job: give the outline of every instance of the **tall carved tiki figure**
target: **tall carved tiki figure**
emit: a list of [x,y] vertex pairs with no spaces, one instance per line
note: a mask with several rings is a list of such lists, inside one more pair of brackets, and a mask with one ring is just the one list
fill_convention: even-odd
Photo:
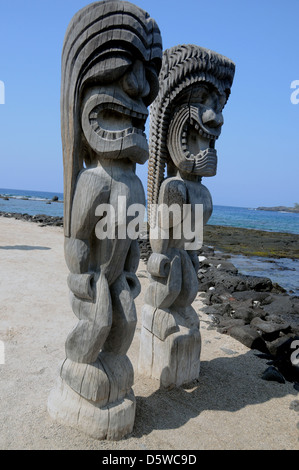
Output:
[[[228,99],[233,80],[235,67],[232,61],[216,53],[194,45],[184,45],[174,47],[164,52],[162,67],[159,79],[160,87],[159,94],[151,108],[150,151],[148,182],[148,203],[150,227],[150,240],[153,253],[148,262],[150,281],[143,308],[139,368],[140,373],[159,379],[161,386],[178,386],[198,378],[200,366],[201,341],[198,316],[192,306],[198,291],[197,273],[199,266],[197,250],[201,245],[196,243],[196,227],[206,224],[212,214],[212,200],[208,189],[201,183],[202,177],[210,177],[216,175],[217,159],[215,143],[220,135],[223,121],[222,111]],[[176,204],[181,209],[177,213],[165,210]],[[186,231],[187,218],[190,223],[190,229]],[[196,221],[200,214],[203,220]],[[202,208],[202,212],[197,211],[198,206]],[[166,178],[164,173],[167,167]]]
[[[134,299],[140,293],[140,285],[135,273],[139,262],[139,251],[137,241],[123,235],[130,218],[122,218],[132,203],[145,204],[144,190],[135,172],[136,163],[144,164],[148,158],[148,147],[144,127],[148,114],[147,106],[154,100],[158,92],[158,75],[161,67],[162,47],[160,32],[154,20],[144,11],[129,2],[109,0],[91,4],[77,13],[72,20],[66,33],[62,56],[61,118],[64,167],[64,200],[65,259],[70,272],[68,278],[71,306],[79,321],[66,340],[66,358],[62,365],[58,386],[49,394],[48,407],[50,415],[62,423],[73,426],[98,439],[119,439],[133,430],[135,415],[135,399],[132,389],[134,377],[132,365],[126,355],[134,335],[137,320]],[[105,216],[101,208],[105,204],[112,207],[116,215],[114,226],[115,237],[101,237],[97,228]],[[121,220],[117,216],[119,196],[125,202]]]

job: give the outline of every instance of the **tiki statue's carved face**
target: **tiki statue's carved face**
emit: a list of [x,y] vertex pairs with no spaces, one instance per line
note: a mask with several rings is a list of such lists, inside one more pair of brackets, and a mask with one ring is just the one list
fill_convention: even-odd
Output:
[[[126,158],[134,162],[143,164],[148,159],[148,145],[145,133],[145,125],[148,115],[147,107],[154,99],[158,92],[158,71],[154,61],[147,62],[134,58],[128,54],[107,60],[103,65],[104,73],[98,83],[91,86],[85,91],[82,102],[82,127],[86,140],[98,157],[109,159]],[[114,69],[110,70],[111,59]]]
[[180,170],[195,175],[208,177],[216,175],[217,167],[217,153],[215,147],[215,143],[221,133],[223,122],[223,118],[222,111],[227,100],[227,96],[225,92],[220,92],[217,88],[207,82],[203,82],[192,86],[184,91],[178,99],[176,105],[176,111],[170,125],[168,136],[168,148],[172,159],[174,163]]

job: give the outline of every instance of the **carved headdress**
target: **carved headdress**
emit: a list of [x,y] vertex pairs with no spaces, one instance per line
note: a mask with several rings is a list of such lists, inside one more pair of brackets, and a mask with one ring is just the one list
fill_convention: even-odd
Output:
[[160,187],[163,180],[166,164],[171,159],[167,145],[167,138],[170,124],[173,117],[179,97],[190,87],[195,84],[206,83],[213,85],[220,93],[224,93],[228,99],[234,76],[235,70],[235,65],[231,60],[219,54],[207,49],[194,45],[179,45],[166,50],[163,55],[162,67],[159,78],[159,93],[151,108],[151,119],[149,145],[150,145],[150,152],[148,176],[148,201],[149,217],[151,204],[157,204],[158,200]]
[[84,165],[84,155],[88,150],[84,148],[80,118],[80,112],[82,91],[89,85],[107,83],[120,78],[128,66],[128,55],[144,62],[157,61],[157,70],[160,71],[162,48],[160,32],[156,23],[145,11],[126,1],[107,0],[93,3],[79,11],[72,19],[65,36],[62,59],[61,110],[61,119],[64,172],[64,228],[66,237],[70,237],[70,229],[72,202],[77,178]]

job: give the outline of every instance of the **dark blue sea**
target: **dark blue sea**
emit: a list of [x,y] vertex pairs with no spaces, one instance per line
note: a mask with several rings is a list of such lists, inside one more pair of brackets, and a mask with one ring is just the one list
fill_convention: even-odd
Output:
[[[31,215],[43,214],[58,217],[63,217],[63,193],[54,193],[38,191],[7,189],[0,188],[0,196],[5,196],[9,198],[8,202],[0,197],[0,212],[19,213]],[[58,196],[58,202],[51,202],[54,196]]]
[[299,234],[299,213],[265,211],[257,210],[254,208],[248,208],[224,206],[220,206],[214,205],[213,212],[211,219],[209,220],[209,224],[225,226],[241,227],[243,228],[261,230],[275,232],[283,232],[295,234]]
[[[209,224],[216,225],[237,227],[275,232],[282,232],[295,234],[299,234],[299,214],[294,213],[282,212],[261,211],[254,208],[246,208],[215,205]],[[232,262],[238,268],[240,273],[259,276],[267,276],[274,282],[278,283],[288,291],[292,291],[294,295],[299,295],[299,260],[293,260],[286,258],[276,260],[257,257],[247,257],[240,255],[232,255]],[[26,213],[30,215],[42,214],[63,217],[63,194],[39,191],[7,189],[0,188],[0,195],[9,197],[8,201],[0,198],[0,211],[5,212]],[[51,202],[54,196],[58,196],[58,202]]]

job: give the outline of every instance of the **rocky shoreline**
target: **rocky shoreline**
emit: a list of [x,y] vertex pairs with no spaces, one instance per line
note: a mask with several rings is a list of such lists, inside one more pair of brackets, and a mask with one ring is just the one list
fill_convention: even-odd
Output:
[[[256,350],[261,358],[267,360],[267,366],[262,379],[282,383],[286,381],[294,383],[295,390],[299,391],[299,297],[288,295],[284,288],[265,277],[259,277],[240,274],[235,266],[229,260],[230,256],[228,248],[238,241],[236,248],[230,252],[250,255],[250,242],[248,248],[245,252],[240,250],[241,242],[246,248],[247,237],[253,243],[257,234],[250,230],[224,227],[208,226],[204,231],[209,236],[203,239],[210,244],[214,241],[214,246],[204,245],[198,252],[200,264],[198,273],[199,287],[199,295],[205,304],[204,312],[210,317],[210,327],[220,333],[229,335],[250,349]],[[143,232],[140,241],[141,257],[146,263],[151,252],[147,233]],[[270,234],[269,246],[275,242],[275,234]],[[264,235],[264,244],[266,244],[268,232]],[[229,241],[232,245],[228,245],[226,237],[230,237]],[[221,232],[226,235],[221,240]],[[221,253],[215,249],[227,251]],[[295,346],[298,353],[296,357]],[[293,258],[294,251],[290,254]],[[257,242],[261,245],[261,239]]]
[[249,348],[259,351],[260,357],[268,360],[268,367],[265,371],[263,378],[283,383],[289,381],[294,383],[295,388],[299,391],[299,363],[293,353],[299,346],[299,297],[288,295],[283,288],[266,277],[257,277],[240,274],[234,265],[223,255],[215,252],[212,248],[203,246],[199,257],[200,267],[198,274],[200,295],[206,305],[205,312],[211,320],[210,328],[214,328],[222,334],[228,334]]
[[[283,288],[266,277],[259,277],[240,274],[235,266],[229,261],[230,253],[248,255],[254,255],[272,257],[288,257],[299,260],[299,236],[290,234],[278,234],[238,228],[214,226],[206,226],[204,230],[205,245],[198,252],[200,264],[198,273],[199,289],[199,295],[205,304],[205,312],[210,320],[209,328],[216,329],[219,333],[228,334],[249,348],[257,351],[261,358],[268,360],[266,369],[263,378],[283,383],[287,381],[293,382],[295,387],[299,392],[299,367],[296,357],[293,353],[299,348],[299,297],[288,295]],[[0,212],[0,216],[37,223],[41,226],[63,226],[63,218],[44,215],[33,215]],[[141,259],[146,263],[151,253],[148,234],[146,230],[140,233],[139,241]],[[263,251],[256,252],[256,246]],[[298,344],[297,349],[293,347]]]
[[62,227],[63,225],[63,217],[57,217],[49,216],[44,214],[32,215],[27,214],[15,213],[0,212],[0,217],[11,218],[28,222],[39,223],[42,227],[47,226],[58,226]]

